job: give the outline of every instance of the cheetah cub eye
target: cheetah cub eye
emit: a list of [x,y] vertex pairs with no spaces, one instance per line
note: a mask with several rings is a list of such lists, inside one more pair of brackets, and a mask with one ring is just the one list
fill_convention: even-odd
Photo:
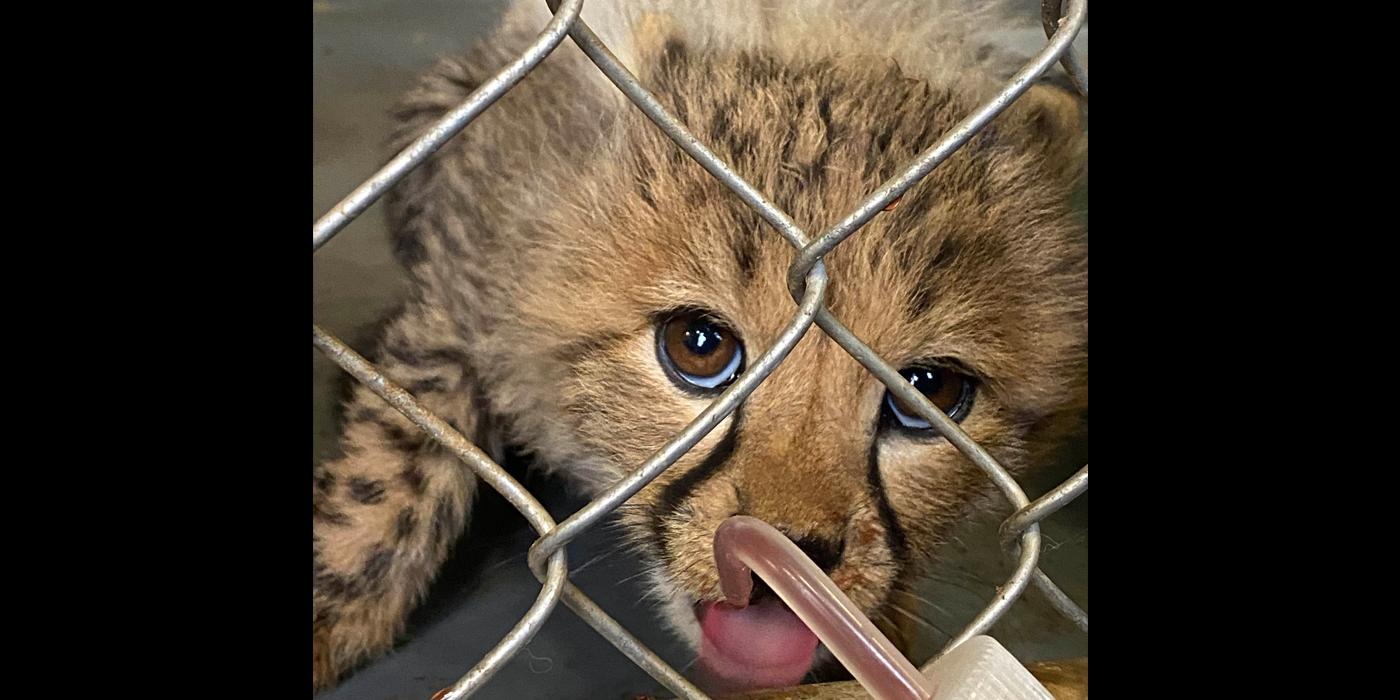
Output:
[[[903,369],[900,373],[934,405],[955,421],[961,421],[970,412],[975,392],[975,384],[970,377],[947,368],[933,365],[925,365]],[[930,423],[920,418],[912,407],[908,406],[887,391],[885,395],[885,412],[888,423],[912,432],[931,430]]]
[[744,350],[737,334],[711,313],[701,310],[682,310],[668,316],[657,325],[657,350],[660,363],[672,380],[682,389],[692,393],[712,394],[717,393],[734,381],[744,368]]

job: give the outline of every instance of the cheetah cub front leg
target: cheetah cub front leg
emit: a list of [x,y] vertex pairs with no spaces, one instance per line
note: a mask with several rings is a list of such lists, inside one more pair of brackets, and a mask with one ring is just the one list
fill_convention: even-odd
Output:
[[[367,388],[359,385],[346,409],[341,441],[344,457],[317,466],[313,471],[313,690],[329,687],[355,663],[388,650],[463,529],[476,487],[476,477],[456,458]],[[451,327],[433,306],[421,301],[411,305],[388,325],[374,361],[384,373],[471,440],[477,439],[478,417],[473,407],[472,388],[461,343],[444,339],[442,329]]]

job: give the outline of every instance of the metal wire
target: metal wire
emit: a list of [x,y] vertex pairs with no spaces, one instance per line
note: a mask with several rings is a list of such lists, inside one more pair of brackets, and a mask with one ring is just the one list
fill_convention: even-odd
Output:
[[[1088,464],[1072,477],[1045,495],[1019,510],[1003,522],[1000,529],[1004,547],[1012,552],[1016,536],[1025,529],[1054,513],[1088,489]],[[1032,576],[1032,581],[1058,611],[1073,622],[1084,632],[1088,633],[1088,615],[1040,570],[1036,569]]]
[[1073,476],[1040,498],[1019,510],[1004,521],[1000,529],[1004,539],[1010,540],[1031,524],[1042,520],[1062,508],[1079,495],[1088,489],[1089,468],[1086,464]]
[[[1071,47],[1062,58],[1062,64],[1071,82],[1087,101],[1088,95],[1088,76],[1087,69],[1077,52]],[[1042,22],[1047,38],[1051,38],[1063,25],[1065,20],[1061,19],[1063,0],[1042,0]]]
[[576,21],[582,8],[582,0],[564,0],[545,29],[520,56],[476,89],[460,104],[324,215],[313,226],[313,252],[317,250],[382,196],[386,190],[424,161],[521,80],[559,45],[571,24]]
[[1018,559],[1012,575],[983,610],[925,666],[924,670],[953,647],[993,626],[1032,582],[1067,617],[1087,633],[1087,615],[1037,567],[1041,546],[1038,523],[1087,489],[1087,469],[1032,503],[1009,472],[829,312],[824,302],[828,279],[821,259],[934,169],[1024,93],[1055,61],[1060,61],[1076,87],[1087,98],[1087,69],[1070,45],[1087,21],[1087,0],[1068,0],[1068,13],[1061,17],[1064,0],[1042,0],[1042,22],[1049,40],[1045,48],[1012,77],[1002,91],[955,126],[898,175],[883,184],[837,224],[813,241],[791,218],[706,147],[630,73],[579,16],[583,0],[545,0],[554,16],[535,41],[521,54],[313,224],[313,253],[520,81],[568,35],[617,88],[688,155],[769,223],[798,253],[788,272],[788,286],[797,305],[795,316],[773,346],[681,432],[644,463],[561,523],[556,523],[527,490],[475,446],[341,342],[313,324],[313,345],[447,448],[520,511],[540,535],[530,549],[528,563],[543,586],[534,604],[504,639],[441,696],[455,700],[474,693],[534,636],[560,600],[652,677],[681,698],[696,699],[707,697],[567,580],[565,546],[655,479],[719,425],[777,368],[814,323],[989,476],[1016,511],[1002,524],[1003,545]]

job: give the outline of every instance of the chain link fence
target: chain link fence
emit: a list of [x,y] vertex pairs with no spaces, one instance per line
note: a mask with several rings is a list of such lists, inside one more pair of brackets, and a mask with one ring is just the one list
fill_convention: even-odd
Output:
[[1089,616],[1037,567],[1041,549],[1040,522],[1088,489],[1088,466],[1032,503],[1006,469],[826,309],[828,279],[822,258],[931,172],[1033,85],[1056,62],[1061,63],[1074,86],[1087,101],[1088,71],[1071,44],[1087,21],[1087,0],[1043,0],[1041,17],[1049,43],[1010,79],[999,93],[961,121],[830,229],[813,238],[702,143],[626,69],[580,17],[583,0],[552,0],[547,3],[554,16],[528,48],[313,224],[313,253],[378,200],[385,191],[428,158],[513,87],[569,36],[605,76],[682,150],[742,200],[798,251],[785,281],[797,306],[793,317],[776,342],[688,426],[631,473],[562,522],[556,522],[534,496],[487,455],[341,341],[313,323],[313,345],[445,447],[521,512],[539,536],[529,551],[529,567],[543,585],[535,601],[511,631],[467,673],[437,696],[445,700],[467,697],[479,689],[536,634],[561,601],[648,674],[680,698],[695,699],[708,697],[638,640],[569,581],[565,546],[655,479],[733,412],[776,368],[813,325],[826,333],[988,476],[1015,509],[999,528],[1004,549],[1015,561],[1015,570],[987,604],[924,668],[967,639],[987,632],[1032,584],[1061,612],[1087,634]]

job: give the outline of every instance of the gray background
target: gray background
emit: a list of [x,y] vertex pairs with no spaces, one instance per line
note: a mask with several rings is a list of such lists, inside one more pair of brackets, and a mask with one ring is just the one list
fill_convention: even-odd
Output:
[[[323,0],[313,3],[313,219],[325,211],[388,159],[382,144],[389,131],[388,108],[397,95],[440,54],[458,51],[483,37],[498,22],[504,0]],[[522,518],[494,494],[486,494],[476,508],[471,536],[462,541],[423,605],[410,619],[407,641],[318,697],[326,699],[425,698],[457,679],[503,636],[531,603],[539,588],[524,564],[524,553],[534,537]],[[482,690],[478,697],[625,698],[662,689],[562,605],[531,645]],[[370,350],[367,329],[402,295],[403,277],[390,258],[381,208],[377,204],[313,257],[314,320],[363,352]],[[995,524],[990,518],[964,526],[942,555],[947,564],[919,592],[927,601],[914,613],[925,620],[928,634],[915,649],[916,662],[931,654],[983,606],[1010,569],[995,546]],[[679,669],[690,661],[682,649],[655,626],[651,610],[640,603],[639,563],[613,547],[614,534],[602,527],[570,546],[574,582],[642,640]],[[992,634],[1025,661],[1087,655],[1087,636],[1059,617],[1035,592],[1029,592]],[[1042,567],[1076,600],[1087,607],[1087,495],[1048,521]],[[317,460],[335,453],[335,404],[343,381],[337,368],[313,349],[314,450]],[[509,466],[560,520],[584,504],[556,482],[540,478],[513,464]],[[1081,462],[1073,458],[1025,486],[1032,499],[1071,473]],[[1044,39],[1032,32],[1018,34],[1032,47]],[[1028,16],[1035,17],[1034,3],[1027,3]]]

